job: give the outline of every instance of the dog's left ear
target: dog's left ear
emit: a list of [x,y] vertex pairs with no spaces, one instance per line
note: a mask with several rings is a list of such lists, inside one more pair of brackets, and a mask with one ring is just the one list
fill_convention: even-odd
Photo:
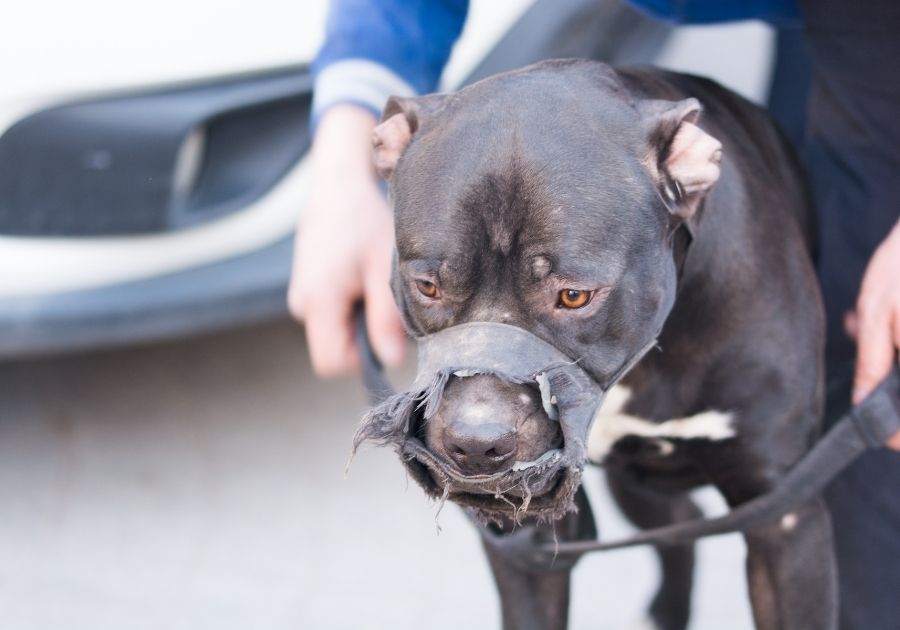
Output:
[[722,145],[718,140],[701,129],[697,124],[703,107],[695,97],[679,101],[650,100],[640,103],[639,108],[644,117],[648,135],[649,149],[646,164],[657,181],[662,196],[671,213],[677,218],[690,224],[704,195],[719,179]]

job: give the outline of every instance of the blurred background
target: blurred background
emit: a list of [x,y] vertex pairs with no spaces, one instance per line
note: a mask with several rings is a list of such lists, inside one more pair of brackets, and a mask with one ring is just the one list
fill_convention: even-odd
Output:
[[[306,67],[321,42],[328,1],[159,1],[149,4],[86,0],[74,3],[38,1],[6,3],[0,30],[0,531],[0,627],[17,629],[130,628],[492,628],[500,619],[494,590],[475,532],[453,506],[438,515],[388,451],[366,450],[343,476],[352,434],[366,404],[357,380],[321,382],[312,375],[300,327],[288,321],[285,303],[293,231],[304,204],[311,81]],[[544,57],[589,56],[625,63],[651,63],[712,77],[758,102],[766,101],[776,36],[760,22],[675,29],[656,24],[617,3],[579,0],[473,0],[467,27],[442,81],[446,89]],[[588,557],[576,568],[571,628],[626,628],[638,621],[657,580],[653,555],[644,549]],[[751,628],[744,588],[742,542],[733,536],[701,543],[693,629]],[[607,499],[599,472],[586,481],[605,536],[629,531]],[[699,497],[711,512],[723,510],[712,492]]]

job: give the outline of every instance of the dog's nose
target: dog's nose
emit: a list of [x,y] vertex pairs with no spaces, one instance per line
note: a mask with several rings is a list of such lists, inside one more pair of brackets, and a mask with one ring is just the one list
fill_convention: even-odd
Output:
[[450,424],[444,432],[444,448],[462,472],[469,474],[489,474],[501,471],[514,457],[517,445],[516,432],[508,426],[500,423],[484,423],[472,424],[458,421]]

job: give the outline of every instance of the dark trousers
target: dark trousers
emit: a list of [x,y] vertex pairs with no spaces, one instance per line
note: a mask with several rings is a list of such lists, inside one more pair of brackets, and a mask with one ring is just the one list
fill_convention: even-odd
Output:
[[[801,145],[810,176],[818,217],[818,242],[817,261],[828,320],[826,427],[849,408],[855,346],[843,331],[843,314],[854,307],[864,269],[873,252],[900,217],[900,2],[895,0],[802,0],[806,44],[812,76]],[[832,514],[840,577],[842,630],[900,630],[900,454],[884,449],[866,454],[846,471],[827,489],[826,495]],[[803,82],[788,71],[781,79],[794,88]],[[788,109],[788,127],[797,120]],[[777,87],[773,97],[785,96]],[[793,67],[802,71],[802,63]]]

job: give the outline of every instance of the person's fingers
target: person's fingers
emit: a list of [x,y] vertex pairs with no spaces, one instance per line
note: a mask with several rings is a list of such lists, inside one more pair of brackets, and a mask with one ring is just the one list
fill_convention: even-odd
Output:
[[297,230],[294,239],[294,255],[287,296],[287,303],[290,314],[298,323],[304,319],[305,303],[305,297],[303,292],[304,284],[302,278],[301,252],[304,252],[302,241],[301,230]]
[[891,324],[891,314],[887,304],[880,301],[868,301],[861,299],[857,312],[859,318],[857,340],[857,357],[853,391],[853,404],[857,403],[864,399],[889,373],[893,364],[895,354],[894,337]]
[[900,305],[896,306],[891,314],[893,334],[894,356],[900,364]]
[[846,334],[854,341],[857,339],[859,327],[859,320],[855,311],[848,311],[844,317],[843,323]]
[[329,296],[320,292],[318,299],[309,302],[305,308],[304,317],[307,341],[314,370],[320,377],[333,377],[349,373],[357,369],[359,362],[353,338],[352,306],[355,300],[347,299],[348,295]]
[[383,250],[364,269],[365,305],[368,332],[376,353],[384,365],[395,368],[403,361],[406,337],[399,312],[396,305],[389,285],[390,271],[390,255]]
[[300,322],[304,320],[304,301],[299,288],[296,287],[296,282],[292,279],[288,289],[287,298],[287,304],[289,312],[295,321]]
[[900,431],[898,431],[890,438],[888,440],[886,444],[890,448],[897,451],[900,451]]

